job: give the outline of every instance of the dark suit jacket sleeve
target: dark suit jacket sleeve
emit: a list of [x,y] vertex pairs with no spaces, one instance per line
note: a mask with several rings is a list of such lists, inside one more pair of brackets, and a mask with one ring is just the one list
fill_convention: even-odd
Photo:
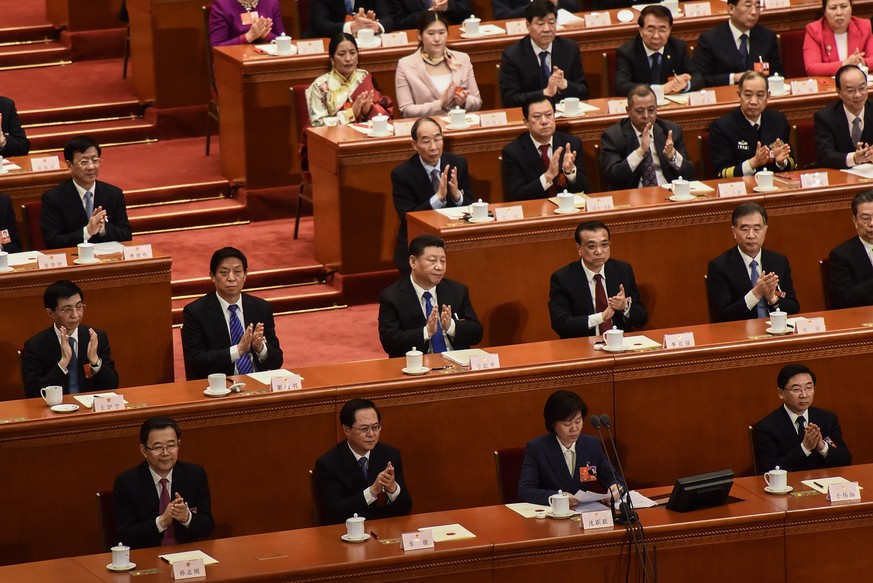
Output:
[[0,155],[8,157],[17,156],[24,156],[28,154],[30,149],[30,143],[23,129],[13,101],[4,97],[0,97],[0,114],[2,114],[2,129],[0,129],[6,136],[6,143],[2,150],[0,150]]
[[789,314],[796,314],[800,312],[799,302],[797,298],[791,274],[790,262],[784,256],[773,254],[764,249],[764,253],[768,256],[762,255],[764,264],[763,269],[767,271],[775,271],[779,277],[779,287],[786,296],[779,301],[779,307]]
[[[50,360],[53,353],[49,351],[44,339],[45,333],[39,333],[25,342],[22,362],[25,397],[29,398],[40,397],[40,389],[49,386],[65,386],[66,380],[66,375],[55,362],[53,366],[45,366],[45,361]],[[59,346],[56,354],[61,355]]]
[[541,487],[541,474],[543,470],[541,458],[546,455],[541,440],[532,440],[526,444],[524,457],[520,473],[518,493],[520,501],[530,503],[548,505],[550,496],[556,493],[557,489],[548,489]]
[[280,368],[283,364],[284,356],[276,333],[273,313],[268,302],[253,296],[243,295],[244,317],[246,321],[246,325],[251,324],[255,325],[260,321],[264,326],[264,339],[268,349],[266,359],[262,362],[252,352],[256,370],[272,370]]
[[715,53],[719,50],[725,50],[715,45],[715,33],[717,29],[712,29],[700,35],[697,44],[694,55],[694,66],[702,78],[705,86],[712,86],[729,85],[730,73],[719,73],[715,72],[715,66],[716,62]]
[[854,238],[832,250],[829,256],[829,283],[831,298],[835,308],[846,308],[864,306],[873,304],[873,268],[862,244],[859,239]]
[[711,308],[717,314],[719,321],[731,321],[749,318],[750,311],[745,303],[744,296],[752,288],[750,280],[747,287],[736,299],[731,282],[731,277],[727,270],[727,259],[723,255],[709,262],[707,273],[707,291]]
[[[647,323],[648,317],[647,313],[641,301],[639,293],[632,268],[630,264],[614,262],[610,262],[611,266],[618,275],[619,282],[623,285],[626,297],[631,298],[631,307],[628,315],[626,318],[623,312],[616,312],[614,318],[625,324],[620,327],[625,331],[630,331],[634,329],[642,328]],[[615,293],[618,293],[618,288],[609,280],[613,278],[612,274],[607,274],[607,283],[610,288],[615,288]],[[613,295],[613,289],[610,289],[610,295]]]
[[[594,335],[596,329],[588,326],[588,316],[592,314],[594,310],[593,305],[588,309],[586,300],[590,299],[590,295],[579,289],[579,285],[586,285],[584,278],[572,277],[571,266],[567,266],[553,273],[550,281],[549,310],[552,329],[562,338],[568,338],[588,336]],[[581,314],[574,314],[573,305],[581,306]],[[583,299],[575,298],[578,293]]]
[[544,173],[536,171],[543,167],[539,159],[531,159],[526,155],[520,140],[531,140],[526,133],[520,138],[512,142],[503,148],[502,155],[502,169],[505,200],[510,201],[528,200],[546,197],[546,192],[542,187],[539,177]]
[[[525,447],[525,454],[520,473],[518,494],[521,501],[536,504],[549,505],[548,498],[560,489],[573,496],[579,489],[588,490],[591,482],[582,483],[578,478],[578,469],[587,464],[597,466],[597,480],[606,488],[618,481],[607,458],[603,453],[602,448],[590,436],[582,435],[576,443],[576,470],[573,477],[562,463],[563,459],[554,458],[554,450],[550,456],[549,447],[559,448],[552,442],[556,439],[551,433],[529,441]],[[561,473],[559,477],[555,472],[556,466]],[[551,456],[553,461],[548,461]]]
[[317,38],[321,37],[332,38],[342,32],[345,22],[344,16],[338,21],[334,15],[331,4],[336,0],[312,0],[310,3],[309,22],[309,26],[306,32],[306,36],[312,38]]
[[[450,304],[454,317],[455,313],[458,318],[455,322],[455,335],[451,339],[453,348],[458,349],[467,348],[481,342],[483,334],[483,326],[478,320],[470,300],[469,290],[466,286],[450,281],[444,280],[437,289],[437,294],[441,304]],[[451,292],[448,296],[449,302],[443,301],[444,289]]]
[[94,374],[93,380],[94,388],[88,385],[87,390],[113,390],[119,387],[119,377],[112,358],[107,334],[101,330],[96,330],[98,338],[98,355],[102,362],[99,371]]
[[380,341],[385,352],[391,357],[401,357],[414,346],[423,352],[427,352],[429,347],[429,340],[424,340],[423,325],[403,328],[400,312],[403,308],[403,301],[399,286],[396,282],[381,292],[380,297],[378,323]]
[[522,71],[526,65],[520,62],[523,54],[521,43],[530,42],[529,36],[506,48],[501,55],[501,63],[499,75],[499,87],[504,108],[519,107],[529,98],[544,95],[542,89],[537,89],[530,91],[523,90],[524,84]]
[[615,84],[614,93],[618,96],[626,96],[632,87],[638,84],[634,79],[635,42],[631,41],[621,46],[616,49],[616,59]]
[[113,491],[113,505],[115,521],[120,542],[133,548],[144,548],[160,544],[161,533],[158,531],[155,520],[158,514],[148,517],[138,510],[145,505],[145,498],[148,494],[138,484],[136,478],[136,471],[122,473],[116,478]]
[[174,474],[174,480],[173,491],[178,491],[184,500],[188,503],[192,518],[187,528],[177,521],[175,527],[177,541],[181,539],[187,541],[205,538],[211,534],[214,528],[214,520],[211,510],[211,495],[205,470],[200,466],[192,464],[183,464],[184,480],[180,479],[178,471],[180,465],[178,462]]
[[778,466],[789,471],[796,471],[818,467],[837,467],[851,464],[851,454],[842,437],[841,430],[835,414],[816,408],[809,408],[810,422],[820,425],[822,436],[829,438],[835,443],[837,447],[830,447],[826,459],[814,451],[808,457],[803,451],[796,435],[796,430],[791,426],[786,413],[780,408],[770,414],[755,425],[755,453],[759,471],[763,473],[771,470]]
[[[183,326],[181,334],[187,380],[206,378],[209,374],[223,372],[227,374],[232,374],[234,365],[230,357],[229,344],[225,346],[213,347],[209,339],[210,330],[212,327],[207,310],[206,298],[202,298],[185,306],[183,310]],[[214,324],[225,326],[223,321]]]
[[[608,127],[601,136],[601,147],[599,163],[606,178],[607,184],[611,190],[620,190],[634,188],[640,179],[633,180],[638,174],[630,168],[626,158],[637,145],[628,144],[623,131],[623,124],[619,122]],[[636,169],[641,171],[640,166]]]
[[[830,105],[814,113],[814,126],[815,146],[818,153],[819,161],[819,165],[825,167],[839,169],[846,168],[846,157],[849,151],[841,152],[838,148],[836,142],[836,126],[837,120],[834,119],[833,109]],[[848,124],[848,120],[844,123]]]
[[[558,92],[557,98],[576,97],[586,101],[589,97],[589,90],[582,65],[579,48],[575,41],[570,41],[557,36],[554,42],[567,41],[562,43],[561,50],[569,54],[569,66],[563,67],[566,79],[568,83],[567,88]],[[559,57],[562,62],[557,65],[566,64],[567,55],[562,53]]]
[[11,197],[4,194],[0,194],[0,231],[7,230],[9,235],[10,243],[2,243],[2,250],[11,253],[21,252],[21,245],[17,228],[17,220],[15,216]]
[[[729,114],[719,119],[709,127],[709,152],[712,166],[717,176],[722,176],[725,169],[732,169],[732,177],[743,177],[742,165],[745,160],[736,163],[734,156],[734,141],[738,136],[730,126],[734,119]],[[754,154],[754,145],[749,144],[750,149],[748,153],[750,159]]]
[[695,170],[694,165],[688,154],[684,141],[684,134],[680,126],[677,125],[672,128],[673,132],[674,149],[680,153],[683,159],[683,163],[677,171],[670,166],[670,171],[677,174],[687,180],[693,180],[695,177]]
[[132,241],[132,232],[127,213],[123,192],[117,187],[101,182],[96,186],[95,205],[101,205],[107,213],[107,221],[105,225],[105,235],[98,234],[90,238],[89,242],[95,243],[113,241]]
[[51,249],[73,247],[83,241],[82,231],[83,225],[69,231],[65,226],[65,215],[76,211],[64,204],[64,191],[67,185],[63,183],[57,187],[46,192],[42,196],[42,202],[40,214],[40,222],[43,235],[47,248]]

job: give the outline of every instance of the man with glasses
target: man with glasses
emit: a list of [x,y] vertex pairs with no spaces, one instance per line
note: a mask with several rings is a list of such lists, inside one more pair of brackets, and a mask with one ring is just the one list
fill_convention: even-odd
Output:
[[40,389],[49,386],[62,386],[64,394],[118,389],[119,379],[111,355],[107,334],[101,330],[83,325],[82,321],[85,308],[83,291],[70,280],[59,280],[48,286],[44,293],[45,312],[52,321],[52,326],[27,340],[22,353],[25,398],[40,397]]
[[503,148],[502,162],[504,197],[505,201],[521,201],[555,196],[563,190],[576,193],[588,190],[589,182],[584,170],[581,140],[576,136],[556,131],[555,112],[552,104],[547,97],[535,96],[522,103],[522,112],[525,125],[528,131]]
[[845,65],[835,73],[835,83],[840,100],[825,106],[814,114],[815,144],[820,166],[839,169],[849,168],[873,161],[873,105],[868,100],[867,77],[864,71],[854,65]]
[[128,241],[132,239],[132,233],[127,214],[123,192],[116,186],[97,180],[101,163],[101,148],[95,140],[86,136],[78,136],[67,143],[64,149],[64,157],[71,174],[71,179],[44,193],[42,199],[40,225],[47,249],[73,247],[83,242],[97,243],[111,241]]
[[401,457],[398,450],[379,441],[382,428],[380,411],[372,401],[364,399],[353,399],[344,404],[340,412],[340,422],[347,439],[339,443],[316,461],[314,475],[315,485],[327,525],[341,523],[356,514],[367,519],[383,518],[408,514],[412,506],[412,499],[404,481]]
[[754,425],[754,439],[755,453],[759,472],[763,473],[777,468],[788,471],[798,471],[851,465],[852,457],[843,439],[837,416],[832,412],[812,406],[816,382],[816,375],[805,365],[792,363],[783,367],[777,375],[778,396],[783,401],[782,405]]
[[391,174],[393,202],[400,221],[394,257],[396,265],[401,274],[409,275],[409,269],[406,212],[466,206],[473,202],[473,190],[466,160],[460,156],[443,152],[444,144],[441,126],[432,118],[424,117],[417,120],[411,128],[412,146],[416,152],[409,159],[393,169]]
[[632,267],[627,263],[610,258],[610,233],[608,227],[600,221],[582,222],[576,229],[575,236],[577,251],[581,259],[561,268],[552,275],[550,284],[549,307],[552,329],[562,338],[568,338],[601,335],[614,326],[627,332],[645,326],[649,317],[641,302]]
[[829,287],[833,308],[846,308],[873,305],[873,190],[866,190],[856,194],[852,201],[853,222],[858,235],[841,244],[829,253]]
[[117,533],[122,543],[133,548],[165,546],[197,541],[210,535],[214,527],[209,486],[205,470],[199,465],[178,461],[181,438],[181,430],[174,419],[167,417],[153,417],[144,421],[140,430],[140,452],[145,459],[140,465],[119,475],[114,482],[113,504]]

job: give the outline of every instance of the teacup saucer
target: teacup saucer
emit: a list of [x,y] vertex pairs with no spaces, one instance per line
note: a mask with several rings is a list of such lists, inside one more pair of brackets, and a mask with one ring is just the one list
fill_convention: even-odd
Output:
[[8,266],[4,268],[0,268],[0,273],[6,273],[14,271],[14,268],[10,266]]
[[211,397],[222,397],[227,395],[231,393],[231,389],[225,389],[217,391],[213,391],[208,388],[203,391],[204,395]]
[[779,188],[775,186],[767,187],[755,186],[753,189],[755,192],[762,193],[774,192],[779,190]]
[[793,490],[793,486],[788,486],[784,489],[780,490],[775,490],[769,487],[770,486],[765,486],[764,490],[768,493],[773,494],[785,494],[789,493]]
[[469,129],[474,126],[470,123],[466,123],[465,126],[461,127],[456,127],[452,124],[450,123],[446,125],[446,129],[455,131]]
[[358,48],[368,49],[371,48],[376,48],[381,47],[382,43],[381,37],[375,36],[371,42],[363,42],[358,39],[356,41]]
[[546,517],[554,519],[567,519],[573,516],[576,513],[570,512],[563,514],[557,514],[550,510],[546,512]]
[[389,137],[393,135],[393,130],[389,128],[388,132],[382,133],[376,133],[371,129],[367,131],[366,136],[372,138],[384,138]]
[[794,329],[790,327],[787,327],[781,330],[776,330],[771,327],[767,327],[765,331],[769,334],[776,335],[784,335],[789,334],[794,332]]
[[555,116],[558,117],[570,119],[576,118],[583,117],[585,116],[585,112],[581,110],[574,114],[569,114],[563,111],[558,112],[560,116]]
[[611,348],[605,344],[602,346],[602,350],[607,352],[614,353],[621,353],[626,351],[630,349],[624,346],[620,348]]
[[106,566],[108,570],[116,572],[123,572],[131,570],[137,567],[135,563],[130,562],[126,565],[115,565],[111,563]]
[[340,537],[343,541],[353,543],[360,543],[364,542],[369,539],[371,535],[368,533],[364,533],[363,537],[351,538],[348,534],[344,534]]
[[80,258],[75,259],[73,263],[83,265],[100,263],[102,261],[98,258],[95,258],[91,260],[85,260]]
[[467,220],[472,223],[484,223],[491,222],[495,221],[495,217],[491,216],[490,216],[483,219],[476,219],[472,217]]
[[781,97],[790,95],[790,90],[786,88],[781,92],[770,92],[770,97]]
[[667,198],[671,201],[676,202],[687,202],[695,200],[696,198],[693,194],[688,197],[679,197],[675,195],[671,195],[671,196]]
[[59,413],[71,413],[77,411],[79,408],[79,406],[75,404],[58,404],[49,408],[54,412]]
[[401,370],[405,374],[414,376],[427,374],[431,369],[427,367],[422,367],[418,369],[410,369],[405,367]]

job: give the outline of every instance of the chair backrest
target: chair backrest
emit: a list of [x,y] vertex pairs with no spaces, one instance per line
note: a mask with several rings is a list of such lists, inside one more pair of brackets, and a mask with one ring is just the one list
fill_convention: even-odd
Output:
[[297,34],[297,38],[301,38],[306,34],[310,27],[309,26],[310,0],[295,0],[296,21],[297,20],[296,25],[298,29]]
[[96,493],[98,518],[100,529],[102,546],[104,551],[108,551],[119,542],[118,537],[115,521],[113,505],[113,490],[104,490]]
[[308,174],[308,152],[307,141],[305,135],[305,129],[311,126],[311,121],[309,116],[308,105],[305,94],[309,84],[292,85],[290,89],[291,94],[293,129],[294,135],[298,136],[298,152],[301,170]]
[[313,470],[308,471],[312,502],[313,520],[316,526],[325,526],[326,514],[323,504],[323,501],[316,485]]
[[715,173],[710,159],[709,134],[708,132],[704,132],[698,136],[700,158],[699,162],[698,175],[700,180],[715,179]]
[[46,249],[46,244],[41,229],[41,200],[22,203],[22,213],[28,244],[29,250],[42,250]]
[[519,502],[518,491],[519,480],[521,468],[524,457],[524,447],[514,447],[495,450],[494,453],[500,499],[503,504],[514,503]]
[[[780,47],[784,71],[778,71],[783,77],[790,78],[797,78],[806,76],[805,65],[803,59],[803,45],[805,34],[805,29],[795,30],[782,31],[776,36]],[[777,72],[771,70],[771,74]]]
[[596,176],[597,184],[591,184],[591,191],[604,191],[608,189],[608,187],[605,174],[600,163],[601,151],[601,145],[598,143],[594,143],[594,159],[596,171]]
[[834,309],[829,282],[829,259],[826,258],[819,261],[820,275],[823,291],[824,301],[826,310],[830,310]]
[[208,75],[210,82],[211,91],[216,92],[216,84],[213,65],[213,50],[210,43],[209,34],[209,23],[211,11],[211,5],[203,5],[201,9],[205,42],[204,43],[206,55],[206,63]]
[[710,301],[710,297],[708,291],[708,276],[704,273],[704,286],[705,296],[707,304],[707,311],[709,315],[709,319],[710,323],[715,323],[719,322],[718,314],[717,313]]
[[791,146],[793,149],[798,166],[798,169],[803,169],[812,168],[818,165],[817,151],[815,146],[814,127],[814,121],[806,120],[808,121],[802,121],[792,126]]
[[613,96],[615,93],[616,71],[616,52],[613,48],[607,51],[602,53],[603,69],[603,87],[605,96]]
[[753,466],[753,471],[755,475],[759,475],[759,473],[756,455],[755,440],[755,431],[753,425],[749,425],[748,428],[749,443],[750,447]]

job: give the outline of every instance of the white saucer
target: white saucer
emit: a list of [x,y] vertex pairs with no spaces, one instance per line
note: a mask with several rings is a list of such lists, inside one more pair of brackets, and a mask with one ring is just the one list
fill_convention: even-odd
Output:
[[481,32],[477,34],[472,34],[464,32],[463,31],[460,35],[461,38],[468,39],[478,39],[483,37],[488,36]]
[[382,43],[381,37],[376,36],[371,43],[362,43],[360,40],[356,39],[356,42],[359,49],[364,49],[377,48],[381,47]]
[[404,367],[401,371],[405,374],[414,376],[427,374],[431,369],[427,367],[421,367],[420,369],[412,370],[408,368]]
[[5,273],[14,271],[14,268],[10,266],[8,266],[5,268],[0,269],[0,273]]
[[230,389],[226,389],[219,391],[212,391],[208,388],[203,391],[204,395],[211,397],[222,397],[228,395],[231,391]]
[[240,392],[245,388],[246,384],[242,382],[237,382],[239,383],[235,383],[228,388],[228,391],[233,391]]
[[490,216],[483,219],[475,219],[471,217],[468,222],[475,223],[484,223],[491,222],[495,221],[495,217],[491,216]]
[[472,124],[467,124],[463,127],[454,127],[452,123],[448,124],[447,123],[446,129],[453,130],[459,130],[470,129],[472,126]]
[[624,9],[619,11],[616,16],[619,22],[625,23],[633,21],[635,18],[634,13],[630,10]]
[[791,95],[790,90],[786,89],[781,92],[777,93],[773,92],[770,92],[770,97],[781,97]]
[[562,111],[558,112],[559,116],[558,117],[570,119],[580,118],[585,116],[585,112],[580,110],[580,111],[573,115],[568,114]]
[[563,514],[559,515],[554,513],[554,512],[550,510],[546,512],[546,516],[549,518],[556,519],[567,519],[573,516],[576,513],[570,512],[566,513],[568,514]]
[[617,349],[611,348],[604,344],[602,347],[602,350],[612,353],[621,353],[629,350],[629,348],[625,347],[619,348]]
[[677,197],[676,195],[671,195],[668,199],[675,202],[687,202],[695,200],[697,198],[693,195],[692,195],[686,198]]
[[770,187],[768,188],[757,186],[752,189],[756,192],[761,193],[774,192],[779,190],[779,188],[775,186]]
[[279,54],[275,45],[269,44],[261,44],[255,45],[257,48],[272,56],[292,56],[298,54],[298,49],[295,45],[291,44],[291,49],[289,53]]
[[561,208],[557,208],[553,210],[555,214],[575,214],[581,212],[581,209],[575,208],[569,211],[565,211],[560,209]]
[[367,131],[366,136],[372,138],[382,138],[389,137],[393,135],[393,130],[392,132],[389,128],[389,131],[383,134],[375,134],[372,129],[371,129]]
[[353,543],[360,543],[364,542],[369,539],[371,535],[368,533],[364,533],[363,537],[357,538],[351,538],[348,534],[344,534],[340,537],[343,541]]
[[102,262],[99,258],[95,258],[91,260],[84,260],[80,258],[78,258],[74,260],[75,265],[76,264],[85,265],[90,264],[94,264]]
[[794,332],[794,328],[787,327],[781,331],[777,331],[772,328],[773,327],[769,327],[765,330],[768,334],[779,335],[784,335],[789,334]]
[[117,566],[111,563],[106,566],[110,571],[119,572],[123,572],[128,571],[135,568],[136,564],[131,562],[126,565],[121,566]]
[[49,408],[54,412],[59,413],[69,413],[77,411],[79,408],[79,406],[75,404],[58,404]]
[[793,487],[789,486],[788,486],[783,490],[775,490],[769,487],[770,486],[765,486],[764,490],[768,493],[773,494],[785,494],[790,493],[793,489]]

